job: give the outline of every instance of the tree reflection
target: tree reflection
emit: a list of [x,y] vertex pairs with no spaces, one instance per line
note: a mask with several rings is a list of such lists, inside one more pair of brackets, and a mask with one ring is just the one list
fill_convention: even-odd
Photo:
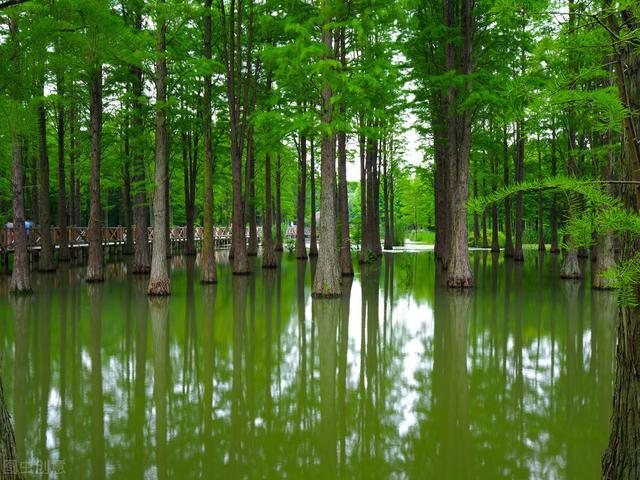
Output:
[[167,442],[167,396],[169,377],[169,299],[164,297],[149,297],[149,307],[151,315],[153,346],[154,380],[153,392],[155,409],[155,461],[158,480],[169,478],[168,469],[169,464]]

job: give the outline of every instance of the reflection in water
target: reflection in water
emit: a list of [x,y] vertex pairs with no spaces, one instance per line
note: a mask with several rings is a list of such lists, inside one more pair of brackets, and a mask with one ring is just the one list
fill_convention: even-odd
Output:
[[614,292],[592,292],[587,283],[557,281],[557,256],[532,254],[523,265],[487,252],[476,252],[473,263],[479,284],[473,291],[451,292],[441,287],[442,272],[430,253],[387,255],[377,263],[362,266],[354,278],[343,278],[343,297],[336,300],[311,300],[310,283],[314,262],[283,257],[277,270],[258,269],[251,276],[234,276],[222,265],[218,285],[199,285],[197,265],[192,257],[172,257],[174,295],[168,299],[147,299],[144,278],[128,274],[125,265],[111,268],[112,280],[102,285],[85,285],[75,268],[61,268],[56,275],[34,276],[39,293],[31,298],[0,298],[0,342],[7,399],[13,413],[18,453],[29,461],[64,459],[67,478],[353,478],[598,478],[600,457],[608,439],[617,311]]

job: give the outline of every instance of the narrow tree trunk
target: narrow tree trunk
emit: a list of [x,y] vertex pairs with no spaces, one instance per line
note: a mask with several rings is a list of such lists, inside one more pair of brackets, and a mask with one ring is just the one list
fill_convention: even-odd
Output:
[[126,240],[123,249],[123,255],[133,255],[133,226],[131,200],[131,165],[129,127],[128,114],[125,125],[126,129],[124,143],[124,154],[123,177],[123,199],[124,221],[126,232]]
[[435,255],[446,269],[447,261],[448,241],[447,237],[448,227],[447,212],[447,180],[448,176],[446,158],[446,142],[447,140],[442,95],[434,94],[434,104],[431,117],[433,124],[434,146],[435,174],[434,196],[435,198],[435,244],[434,249]]
[[[505,258],[510,258],[514,257],[514,248],[512,240],[512,231],[511,224],[512,220],[511,215],[511,202],[510,198],[506,198],[504,202],[505,226],[505,253],[504,251]],[[509,186],[510,180],[508,150],[506,127],[505,125],[503,136],[503,162],[504,184],[505,188]]]
[[393,244],[390,231],[390,219],[389,196],[389,179],[388,156],[387,152],[385,152],[383,164],[383,195],[384,217],[384,236],[385,234],[384,246],[385,250],[389,250],[393,249]]
[[309,256],[313,257],[318,256],[317,236],[316,213],[316,198],[315,175],[315,151],[313,137],[310,141],[310,148],[311,152],[310,161],[310,196],[311,194],[310,203],[311,212],[310,223],[310,241]]
[[[550,220],[550,229],[551,241],[550,252],[555,254],[560,253],[558,234],[557,199],[556,193],[552,193]],[[557,174],[556,136],[555,120],[553,118],[551,131],[552,135],[551,144],[551,173],[554,178]]]
[[[480,247],[480,227],[479,216],[477,212],[474,212],[473,217],[473,247]],[[477,164],[477,159],[474,163],[473,186],[473,192],[474,198],[478,198],[478,182],[477,175],[478,177]]]
[[76,196],[76,162],[77,154],[75,146],[76,138],[76,109],[73,103],[69,109],[69,158],[70,162],[69,177],[69,217],[71,226],[78,227],[77,218],[78,216],[77,211],[79,207]]
[[183,149],[184,194],[185,198],[186,228],[186,235],[184,249],[184,254],[188,256],[196,256],[195,233],[194,229],[195,213],[193,206],[195,199],[195,192],[193,189],[195,182],[194,157],[197,153],[198,143],[196,134],[193,146],[190,134],[183,133],[182,137]]
[[[514,261],[524,261],[523,244],[523,229],[524,225],[523,218],[523,205],[522,192],[517,192],[515,200],[515,224],[516,228],[515,235],[515,244]],[[517,185],[523,182],[523,172],[525,143],[525,139],[522,130],[522,122],[516,122],[516,146],[514,155],[515,163],[515,181]]]
[[307,257],[305,230],[306,188],[306,173],[307,151],[307,140],[305,134],[300,134],[300,147],[298,173],[297,198],[296,233],[296,258],[301,259],[306,259]]
[[374,254],[378,258],[382,256],[382,248],[380,232],[380,211],[379,206],[381,170],[381,159],[383,154],[383,150],[380,146],[380,142],[376,142],[376,154],[374,158],[373,171],[373,175],[374,181],[373,186],[372,207],[371,212],[373,213],[372,220],[373,227],[372,232],[372,246]]
[[90,201],[88,235],[89,248],[87,269],[85,278],[87,282],[100,282],[104,281],[103,266],[103,256],[100,202],[100,179],[102,116],[102,65],[95,65],[90,78],[90,118],[91,140],[91,167],[90,190]]
[[[167,258],[168,248],[166,232],[168,224],[168,193],[167,189],[168,169],[168,136],[166,120],[167,84],[166,36],[167,25],[164,12],[159,12],[157,20],[156,57],[155,66],[156,101],[155,178],[155,184],[153,201],[154,219],[154,233],[150,280],[147,294],[154,296],[165,296],[171,294],[171,289]],[[164,5],[164,0],[160,0],[161,9]]]
[[271,169],[271,160],[270,155],[268,152],[265,157],[265,204],[263,228],[263,260],[262,264],[263,268],[275,268],[277,265],[275,252],[273,243],[272,230],[272,225],[273,221],[272,214]]
[[254,142],[253,127],[250,126],[248,132],[247,157],[245,175],[245,188],[244,192],[245,196],[244,202],[245,220],[249,225],[249,237],[247,250],[248,256],[256,256],[258,252],[258,243],[257,226],[256,209],[255,186],[255,149]]
[[[347,163],[346,132],[342,129],[338,134],[338,206],[340,222],[340,263],[342,276],[354,276],[353,264],[351,254],[350,228],[348,196],[347,173]],[[340,49],[340,60],[344,70],[346,67],[346,48],[345,29],[343,26],[339,32],[339,45],[335,46]],[[340,108],[341,115],[345,117],[345,106],[341,103]]]
[[[489,247],[487,231],[487,213],[485,209],[482,214],[482,220],[481,224],[482,232],[482,248],[488,249]],[[482,187],[483,195],[486,195],[486,184],[483,178]]]
[[368,217],[367,212],[367,184],[366,161],[365,136],[361,134],[359,138],[360,170],[360,180],[361,226],[359,262],[364,263],[368,261],[368,252],[367,247],[368,243],[367,222]]
[[396,243],[395,234],[395,194],[394,192],[395,188],[394,183],[394,179],[393,170],[394,172],[393,164],[393,160],[391,164],[390,175],[390,228],[391,242],[394,247]]
[[40,217],[39,208],[39,192],[38,185],[39,181],[38,176],[38,160],[35,154],[36,150],[35,146],[29,145],[32,146],[30,154],[31,162],[31,187],[30,206],[32,218],[33,222],[38,222]]
[[[204,230],[202,242],[201,267],[200,281],[205,284],[217,282],[217,276],[215,258],[214,219],[213,186],[213,165],[211,135],[211,75],[207,73],[204,77],[203,115],[204,159]],[[212,0],[204,0],[205,9],[204,18],[204,57],[210,62],[212,55],[211,47],[212,23],[211,12]]]
[[[538,208],[538,251],[542,252],[546,252],[546,247],[544,237],[544,221],[543,223],[544,214],[542,192],[539,191],[537,196]],[[540,137],[538,133],[537,143],[538,163],[538,181],[542,183],[542,161],[541,152]]]
[[[65,167],[65,111],[63,102],[59,100],[57,111],[57,125],[58,155],[58,225],[60,232],[60,241],[58,253],[58,260],[65,262],[70,260],[69,239],[67,225],[66,184]],[[57,93],[61,100],[65,97],[64,85],[64,78],[61,72],[57,72]]]
[[[38,270],[42,272],[52,272],[56,270],[54,259],[54,247],[51,234],[50,199],[49,160],[46,133],[46,113],[44,99],[38,103],[38,111],[39,175],[39,221],[41,248],[39,255],[39,259]],[[44,76],[42,82],[42,94],[44,97]]]
[[279,153],[277,157],[276,170],[276,188],[275,217],[276,229],[275,252],[283,252],[282,220],[281,195],[281,157]]
[[[491,215],[492,232],[491,251],[496,253],[500,253],[499,234],[499,229],[498,208],[495,202],[492,206]],[[497,159],[493,158],[491,160],[492,184],[492,191],[495,192],[497,191],[497,182],[498,166]]]
[[[333,93],[328,80],[324,79],[321,91],[322,97],[322,116],[321,120],[323,127],[321,149],[321,198],[320,249],[317,267],[313,283],[313,295],[317,297],[332,297],[341,295],[340,278],[340,260],[336,235],[336,204],[335,200],[336,188],[336,151],[335,136],[326,131],[330,127],[333,117],[333,107],[332,103]],[[324,50],[323,58],[326,60],[332,57],[332,33],[329,24],[331,20],[329,5],[329,0],[324,0],[321,4],[321,13],[323,18],[322,39]]]
[[[611,288],[610,283],[603,274],[616,265],[614,237],[612,232],[606,232],[601,234],[596,235],[595,255],[594,256],[592,288],[597,289],[606,289]],[[614,161],[617,154],[612,150],[607,156],[607,162],[603,169],[601,176],[604,180],[613,180],[614,176]],[[611,132],[607,132],[603,137],[604,139],[603,144],[607,145],[611,145]],[[609,194],[615,193],[610,183],[607,189]]]

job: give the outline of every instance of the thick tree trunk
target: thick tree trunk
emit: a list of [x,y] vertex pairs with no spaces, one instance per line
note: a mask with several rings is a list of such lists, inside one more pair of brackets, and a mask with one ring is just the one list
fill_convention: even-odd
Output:
[[318,256],[317,234],[316,213],[316,198],[315,175],[315,150],[313,138],[310,141],[310,195],[310,207],[311,211],[310,220],[310,239],[309,256],[313,257]]
[[[155,152],[155,184],[153,201],[154,221],[154,232],[150,280],[147,294],[154,296],[165,296],[171,294],[171,286],[168,271],[167,255],[169,247],[166,233],[169,218],[168,205],[168,136],[166,115],[167,89],[166,31],[167,25],[164,12],[160,12],[157,19],[156,68],[155,76],[156,92],[156,108],[155,121],[156,125]],[[160,0],[160,4],[165,4],[164,0]]]
[[[38,103],[38,111],[39,175],[39,221],[41,248],[39,255],[39,259],[38,270],[42,272],[53,272],[56,268],[54,260],[54,249],[51,232],[50,199],[49,200],[50,190],[49,165],[48,150],[46,132],[46,113],[44,99]],[[42,80],[42,94],[44,97],[44,77]]]
[[618,336],[616,362],[616,372],[609,444],[602,460],[602,477],[608,480],[635,479],[640,478],[640,401],[640,378],[638,374],[640,367],[640,309],[636,307],[621,308],[618,329]]
[[[203,115],[204,159],[204,230],[202,244],[200,281],[205,284],[217,282],[217,277],[215,257],[214,224],[213,174],[213,165],[211,135],[211,75],[207,74],[204,78]],[[212,0],[205,0],[204,29],[204,56],[209,61],[212,56],[211,46],[212,24],[211,12]]]
[[[329,297],[340,296],[341,292],[340,279],[340,261],[336,235],[336,149],[335,136],[326,131],[330,127],[333,117],[333,106],[331,102],[333,94],[329,81],[325,79],[322,86],[322,122],[323,128],[321,148],[321,194],[320,247],[318,262],[313,283],[313,296],[318,297]],[[325,60],[332,57],[332,32],[328,25],[331,19],[327,0],[321,4],[321,11],[323,18],[322,40],[325,51],[323,56]]]
[[0,377],[0,471],[4,480],[21,480],[24,478],[21,472],[20,463],[18,460],[15,436],[9,412],[5,400],[2,379]]
[[277,155],[276,172],[276,187],[275,210],[276,235],[275,246],[275,252],[283,252],[282,220],[281,193],[281,158],[280,154]]
[[300,134],[300,147],[298,173],[297,198],[296,233],[296,258],[301,259],[306,259],[307,257],[305,230],[306,185],[306,173],[307,151],[307,140],[305,134]]
[[100,179],[102,116],[102,65],[97,65],[91,74],[90,81],[90,117],[91,139],[91,162],[90,197],[88,236],[89,249],[87,269],[85,278],[87,282],[100,282],[104,281],[103,264],[103,256],[100,201]]
[[[517,192],[515,199],[515,242],[514,261],[524,261],[523,244],[523,229],[524,225],[523,218],[523,197],[522,192]],[[518,184],[522,183],[524,171],[525,138],[522,129],[522,122],[516,122],[516,150],[514,155],[515,165],[515,183]]]
[[[447,187],[450,196],[449,215],[451,226],[449,241],[446,281],[448,288],[465,288],[473,286],[473,277],[469,262],[467,223],[467,203],[469,192],[471,138],[471,116],[469,111],[458,112],[458,104],[461,92],[451,85],[447,93],[447,161],[449,166]],[[472,12],[473,0],[462,0],[459,22],[462,40],[458,53],[456,43],[448,42],[445,48],[445,65],[448,71],[455,67],[456,52],[460,57],[458,68],[459,72],[464,75],[470,74],[472,69],[471,56],[473,24]],[[454,27],[456,21],[453,0],[448,0],[444,13],[445,27]],[[468,90],[471,86],[467,83],[463,89]]]
[[[18,294],[23,294],[31,291],[29,272],[29,265],[25,224],[24,189],[23,162],[22,152],[24,141],[15,125],[11,131],[12,141],[12,198],[14,241],[14,254],[12,272],[10,283],[10,292]],[[12,57],[12,67],[15,72],[19,72],[21,51],[17,38],[18,28],[15,18],[11,17],[9,21],[9,28],[11,37]],[[21,96],[20,86],[16,82],[12,90],[12,100],[16,108],[20,108]]]
[[[65,111],[63,102],[59,100],[57,110],[57,125],[58,155],[58,225],[60,232],[60,241],[58,253],[58,260],[65,262],[70,260],[69,239],[67,228],[66,181],[65,170]],[[62,73],[58,71],[57,76],[57,93],[61,99],[65,97],[64,84],[64,79]]]
[[276,257],[273,243],[272,228],[273,219],[272,214],[271,170],[271,160],[270,155],[268,152],[265,157],[265,206],[263,228],[263,260],[262,264],[263,268],[275,268],[277,265]]

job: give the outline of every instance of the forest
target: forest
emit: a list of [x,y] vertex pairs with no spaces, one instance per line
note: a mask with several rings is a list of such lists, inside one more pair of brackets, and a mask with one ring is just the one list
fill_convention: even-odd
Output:
[[0,252],[12,295],[40,294],[36,279],[71,264],[82,266],[82,279],[91,286],[110,281],[105,271],[113,255],[127,259],[130,273],[145,282],[150,305],[173,293],[172,255],[197,256],[199,284],[217,284],[222,267],[241,277],[281,267],[281,258],[314,259],[311,291],[314,301],[343,296],[345,281],[376,264],[390,252],[433,243],[433,257],[442,270],[442,283],[450,292],[485,287],[472,266],[475,251],[489,252],[504,262],[529,263],[534,251],[558,257],[561,281],[578,282],[590,275],[592,289],[615,290],[618,302],[616,370],[609,442],[601,464],[604,479],[640,477],[640,380],[636,372],[640,365],[640,215],[640,4],[627,0],[0,0],[0,183]]

